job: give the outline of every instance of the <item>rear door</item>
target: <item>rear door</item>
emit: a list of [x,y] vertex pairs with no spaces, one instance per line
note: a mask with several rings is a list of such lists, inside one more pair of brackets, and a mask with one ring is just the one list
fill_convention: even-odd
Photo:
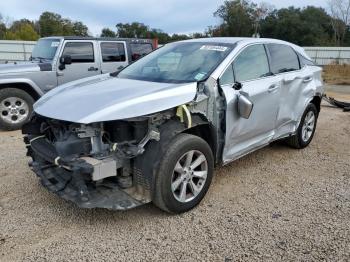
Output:
[[275,138],[287,135],[294,132],[296,128],[298,120],[304,108],[306,94],[302,94],[305,90],[306,85],[312,83],[313,78],[312,73],[307,68],[301,69],[300,62],[297,54],[293,48],[287,45],[279,44],[268,44],[267,48],[269,52],[271,60],[271,70],[273,74],[281,77],[280,105],[277,117]]
[[128,65],[128,58],[126,54],[126,43],[122,41],[101,41],[100,40],[99,45],[101,56],[101,67],[102,73],[107,73],[114,72],[120,70]]
[[69,82],[87,77],[93,76],[101,73],[100,62],[97,58],[98,57],[97,43],[94,41],[66,41],[60,55],[60,57],[67,55],[71,56],[72,60],[72,64],[68,65],[65,65],[65,69],[61,70],[59,68],[57,72],[58,78],[58,84],[63,84]]
[[[247,47],[236,57],[233,63],[225,72],[220,79],[220,85],[224,92],[227,101],[226,124],[226,134],[224,152],[224,162],[228,162],[253,150],[269,143],[274,135],[279,103],[280,77],[271,75],[267,54],[264,45],[260,44],[255,44]],[[250,100],[255,104],[251,115],[249,119],[244,119],[238,115],[237,106],[237,96],[238,92],[232,88],[232,81],[239,82],[242,84],[242,91],[248,94]],[[229,72],[234,70],[234,78]]]

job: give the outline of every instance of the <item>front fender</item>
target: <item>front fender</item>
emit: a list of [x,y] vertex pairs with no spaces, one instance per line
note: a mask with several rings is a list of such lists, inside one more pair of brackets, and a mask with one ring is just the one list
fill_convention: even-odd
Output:
[[31,80],[26,78],[13,78],[11,79],[0,79],[0,85],[13,84],[26,84],[30,86],[39,96],[42,96],[44,94],[43,92],[37,84]]

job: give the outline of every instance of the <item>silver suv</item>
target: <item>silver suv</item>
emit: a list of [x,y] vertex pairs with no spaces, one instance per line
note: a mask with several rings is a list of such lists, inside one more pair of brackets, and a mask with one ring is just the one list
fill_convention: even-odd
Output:
[[274,141],[283,139],[292,147],[300,149],[308,146],[314,135],[323,92],[320,68],[314,65],[302,48],[286,42],[270,39],[228,38],[213,38],[186,41],[168,44],[132,64],[120,72],[93,77],[63,85],[46,94],[34,105],[35,115],[23,128],[29,156],[33,159],[30,165],[44,186],[61,197],[85,208],[129,209],[149,202],[168,212],[179,213],[192,209],[203,199],[211,183],[214,167],[227,164]]
[[147,54],[153,50],[153,44],[151,40],[141,39],[92,38],[72,37],[50,37],[40,39],[32,52],[31,61],[18,63],[9,63],[0,65],[0,129],[4,129],[11,130],[20,128],[29,118],[31,114],[34,101],[44,94],[57,86],[74,80],[106,73],[113,72],[126,66],[130,63]]

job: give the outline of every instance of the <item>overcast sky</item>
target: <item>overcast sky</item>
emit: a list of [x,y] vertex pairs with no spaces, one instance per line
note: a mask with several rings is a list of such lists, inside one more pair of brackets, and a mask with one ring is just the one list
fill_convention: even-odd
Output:
[[[213,13],[225,0],[0,0],[0,13],[4,16],[13,19],[27,18],[32,20],[36,20],[42,12],[47,11],[55,12],[73,20],[79,20],[86,24],[93,35],[98,35],[103,27],[107,27],[114,29],[116,24],[120,22],[124,23],[136,21],[144,23],[152,28],[157,28],[169,33],[180,33],[203,32],[210,25],[214,25],[220,22],[218,19],[213,17]],[[285,7],[292,5],[299,7],[310,5],[327,7],[327,0],[264,0],[278,8]],[[261,2],[261,0],[255,0],[254,2]]]

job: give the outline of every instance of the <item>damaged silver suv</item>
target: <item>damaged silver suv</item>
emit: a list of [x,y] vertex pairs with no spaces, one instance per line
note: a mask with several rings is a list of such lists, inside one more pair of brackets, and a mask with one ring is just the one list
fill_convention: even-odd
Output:
[[212,179],[214,166],[224,165],[274,141],[284,139],[293,147],[301,149],[309,145],[314,135],[323,92],[320,68],[314,65],[302,48],[283,41],[268,39],[231,38],[213,38],[186,41],[168,44],[143,58],[119,72],[92,77],[62,85],[43,96],[34,106],[35,113],[30,122],[22,128],[29,155],[33,160],[29,164],[47,189],[83,208],[104,208],[122,210],[152,202],[161,209],[173,213],[185,212],[195,207],[204,198]]

